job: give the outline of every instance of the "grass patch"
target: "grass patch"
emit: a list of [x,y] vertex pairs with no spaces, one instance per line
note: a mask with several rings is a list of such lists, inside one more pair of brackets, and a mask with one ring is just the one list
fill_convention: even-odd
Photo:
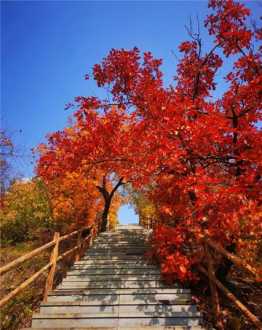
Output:
[[[41,275],[38,279],[12,299],[1,309],[1,330],[18,330],[22,328],[31,326],[31,322],[32,314],[38,310],[43,297],[43,293],[47,276]],[[3,297],[22,283],[49,262],[51,248],[49,249],[36,256],[13,269],[2,276],[0,292],[1,298]],[[0,250],[1,257],[0,264],[2,266],[23,255],[31,251],[39,246],[34,242],[24,242],[13,246],[2,247]],[[72,256],[62,262],[58,262],[56,274],[54,281],[54,286],[57,286],[62,280],[65,275],[68,268],[73,263],[74,257]],[[70,242],[65,242],[60,247],[60,254],[69,249],[75,244],[75,239]]]

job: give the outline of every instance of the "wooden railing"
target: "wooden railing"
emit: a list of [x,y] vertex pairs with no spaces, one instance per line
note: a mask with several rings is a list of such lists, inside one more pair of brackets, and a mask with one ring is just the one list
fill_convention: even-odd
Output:
[[199,266],[199,270],[209,278],[209,283],[211,291],[212,303],[214,318],[217,324],[218,329],[223,329],[223,325],[221,321],[221,316],[220,309],[218,292],[217,288],[221,290],[226,297],[233,302],[236,307],[259,329],[262,329],[262,322],[242,303],[237,299],[235,295],[226,288],[217,278],[215,274],[215,270],[212,255],[212,250],[223,255],[224,257],[228,259],[234,264],[238,267],[249,273],[253,276],[255,282],[259,283],[262,282],[261,274],[258,270],[247,263],[235,255],[229,252],[217,243],[210,239],[205,239],[203,245],[204,250],[206,258],[207,270],[204,266]]
[[[87,227],[77,230],[63,236],[60,236],[60,233],[56,232],[54,233],[54,237],[52,241],[22,256],[18,258],[4,266],[0,267],[0,276],[8,272],[18,266],[38,255],[50,248],[52,248],[49,263],[44,266],[21,284],[5,296],[0,300],[0,307],[4,306],[8,302],[37,279],[41,275],[48,271],[48,273],[44,291],[44,301],[46,301],[48,294],[53,287],[54,278],[56,270],[57,263],[74,252],[75,252],[75,260],[77,261],[86,247],[92,245],[92,240],[95,235],[95,227]],[[59,255],[59,244],[72,238],[76,236],[76,245],[68,250]],[[89,234],[83,238],[85,230],[89,230]]]
[[156,219],[152,218],[149,219],[148,218],[144,226],[144,227],[149,230],[150,229],[154,229],[158,222]]

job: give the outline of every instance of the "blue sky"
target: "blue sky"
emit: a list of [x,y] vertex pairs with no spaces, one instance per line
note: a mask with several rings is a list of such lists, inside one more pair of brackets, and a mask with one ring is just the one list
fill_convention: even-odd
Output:
[[119,210],[118,215],[119,223],[122,224],[134,223],[138,223],[138,217],[131,205],[126,204],[122,206],[121,206]]
[[[93,65],[100,62],[111,48],[131,48],[136,46],[143,50],[151,50],[156,57],[160,57],[164,59],[163,71],[165,72],[166,82],[170,82],[175,74],[177,60],[174,54],[179,55],[177,48],[180,42],[187,38],[185,27],[191,17],[195,19],[197,15],[201,23],[207,12],[207,1],[121,1],[16,1],[1,1],[1,55],[2,60],[1,89],[1,113],[2,125],[11,135],[19,152],[24,157],[19,157],[14,161],[14,165],[23,176],[32,176],[33,166],[30,162],[30,149],[43,141],[47,133],[63,128],[67,122],[67,118],[70,112],[64,110],[65,104],[71,101],[78,95],[101,95],[92,81],[87,82],[83,78],[86,73],[90,73]],[[258,15],[261,8],[257,1],[247,3]],[[202,29],[202,36],[207,46],[211,45],[204,28]],[[220,78],[224,75],[222,71]]]
[[[197,15],[201,23],[207,12],[207,1],[121,1],[1,1],[1,115],[2,125],[13,139],[18,151],[19,155],[13,162],[16,171],[27,177],[33,176],[33,164],[31,164],[30,149],[43,141],[47,133],[61,129],[66,125],[69,112],[64,110],[65,104],[73,100],[76,95],[101,95],[92,81],[84,81],[84,75],[91,72],[92,67],[95,63],[99,63],[111,48],[132,48],[137,45],[142,51],[150,50],[156,56],[164,59],[163,70],[165,74],[166,82],[170,82],[175,74],[177,60],[174,54],[179,55],[177,48],[180,42],[187,38],[185,27],[191,17],[195,19]],[[258,15],[262,7],[256,2],[246,2]],[[207,47],[211,45],[206,33],[202,28],[202,36],[206,43]]]

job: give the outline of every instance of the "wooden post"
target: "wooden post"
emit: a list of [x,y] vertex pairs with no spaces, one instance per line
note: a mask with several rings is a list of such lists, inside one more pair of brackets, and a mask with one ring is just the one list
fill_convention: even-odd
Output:
[[[262,329],[262,322],[251,312],[250,312],[248,308],[244,305],[227,289],[215,276],[211,275],[211,279],[216,285],[225,295],[228,299],[230,299],[241,312],[255,325],[258,330]],[[200,266],[199,265],[199,270],[207,276],[208,276],[208,272],[206,271],[204,267]]]
[[222,329],[224,328],[222,323],[221,320],[221,314],[219,302],[219,298],[217,288],[215,284],[212,280],[212,276],[215,276],[213,261],[210,253],[208,247],[208,246],[205,242],[204,247],[205,245],[205,251],[207,258],[208,268],[208,272],[209,284],[211,292],[212,304],[213,314],[214,320],[216,323],[218,329]]
[[55,244],[52,252],[50,258],[50,262],[52,265],[48,274],[45,287],[44,296],[44,302],[48,301],[47,300],[48,294],[51,289],[52,291],[53,286],[53,282],[56,269],[56,266],[59,249],[59,242],[60,234],[59,232],[55,232],[54,235],[54,240]]
[[236,265],[236,266],[241,268],[253,274],[256,279],[256,281],[261,282],[261,271],[258,270],[250,265],[244,260],[229,252],[224,248],[220,245],[211,239],[210,238],[206,240],[207,245],[211,246],[212,248],[220,253]]
[[78,246],[77,252],[75,257],[75,261],[79,261],[81,256],[82,239],[82,232],[84,231],[80,230],[79,231],[77,237],[77,248]]
[[93,238],[95,230],[95,229],[94,225],[93,225],[90,231],[90,235],[89,233],[90,237],[90,238],[89,242],[88,247],[91,247],[93,243]]

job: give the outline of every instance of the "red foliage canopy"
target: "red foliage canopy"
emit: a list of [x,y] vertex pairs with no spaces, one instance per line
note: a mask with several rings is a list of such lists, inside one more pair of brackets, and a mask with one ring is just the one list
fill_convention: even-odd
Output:
[[[42,151],[37,172],[48,181],[57,176],[63,176],[65,172],[84,168],[88,175],[97,168],[108,173],[116,173],[148,195],[158,210],[158,226],[153,239],[154,252],[162,263],[163,273],[175,275],[182,280],[193,279],[191,268],[198,260],[196,255],[188,259],[188,251],[205,235],[215,238],[225,246],[248,234],[261,236],[261,161],[260,129],[262,84],[261,53],[257,43],[262,31],[250,29],[245,21],[250,12],[244,5],[230,0],[210,0],[209,5],[213,11],[204,22],[210,35],[214,37],[214,47],[205,53],[199,35],[192,33],[192,40],[183,42],[178,50],[183,54],[178,66],[174,86],[165,87],[160,68],[162,60],[154,58],[150,52],[142,54],[137,48],[130,50],[112,50],[102,62],[94,66],[93,74],[98,86],[109,90],[112,99],[104,100],[93,97],[76,97],[77,108],[71,128],[51,135],[48,144]],[[232,54],[233,66],[225,78],[229,87],[218,100],[211,96],[216,87],[216,73]]]

